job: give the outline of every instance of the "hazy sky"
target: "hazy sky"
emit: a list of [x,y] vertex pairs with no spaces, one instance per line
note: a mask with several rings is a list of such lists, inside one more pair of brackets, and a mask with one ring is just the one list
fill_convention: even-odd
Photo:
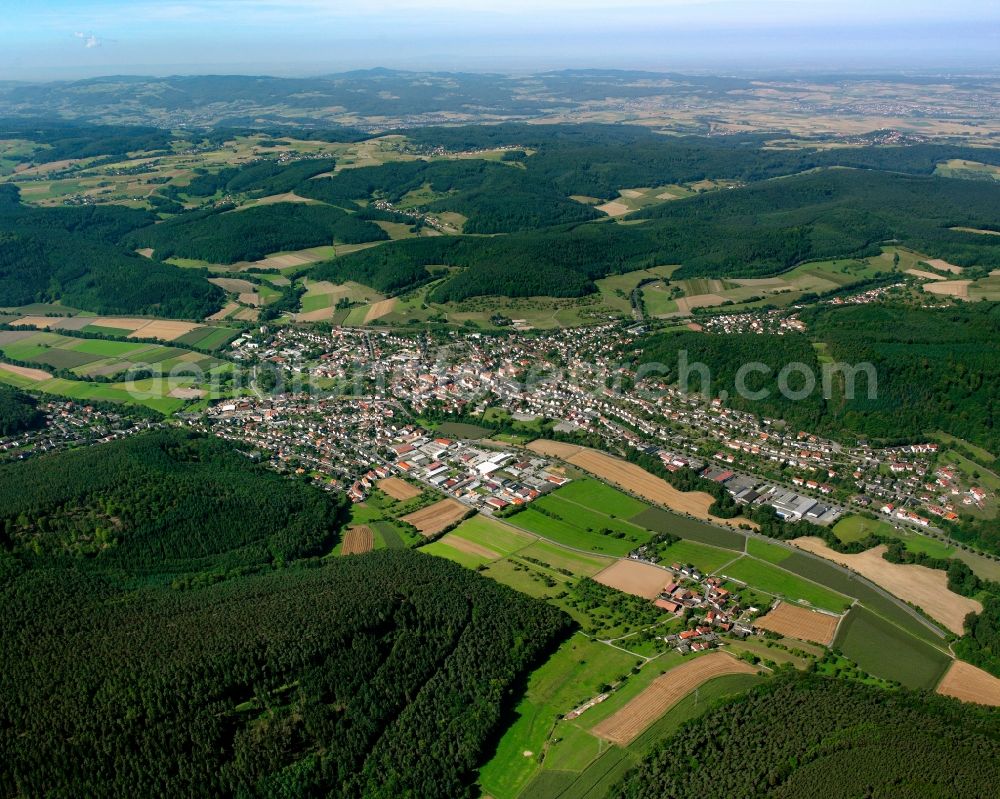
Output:
[[1000,68],[1000,0],[562,0],[253,0],[0,0],[0,79],[58,78],[117,73],[166,74],[216,71],[264,74],[310,74],[376,66],[480,70],[529,70],[580,66],[733,71],[792,67],[849,69],[900,68],[911,70]]

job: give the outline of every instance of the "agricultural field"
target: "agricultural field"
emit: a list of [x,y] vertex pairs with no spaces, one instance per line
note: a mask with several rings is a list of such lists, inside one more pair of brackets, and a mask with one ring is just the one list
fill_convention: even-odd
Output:
[[396,477],[390,477],[378,481],[377,488],[395,500],[404,501],[414,498],[422,493],[421,488]]
[[894,254],[900,253],[899,271],[915,268],[923,257],[902,248],[885,247],[881,256],[859,259],[844,258],[804,263],[773,277],[757,278],[708,279],[704,278],[681,280],[668,285],[654,284],[644,289],[648,312],[652,317],[687,316],[694,308],[713,307],[728,303],[727,310],[736,313],[764,305],[790,306],[807,293],[823,293],[881,273],[894,271]]
[[933,689],[951,662],[951,657],[946,653],[915,638],[866,608],[856,605],[849,612],[841,624],[834,645],[862,669],[878,677],[899,682],[908,687],[918,689]]
[[917,565],[892,564],[882,557],[886,547],[880,546],[855,555],[846,555],[834,551],[818,538],[800,538],[793,541],[796,546],[845,566],[862,575],[896,596],[920,608],[929,616],[939,622],[958,635],[962,635],[965,616],[971,612],[980,612],[983,606],[975,600],[951,592],[947,586],[947,576],[943,571]]
[[658,678],[640,694],[625,706],[593,728],[594,733],[607,740],[620,745],[628,745],[681,699],[712,678],[730,674],[756,674],[758,669],[721,652],[716,652],[699,657],[690,659]]
[[949,696],[968,702],[996,707],[1000,706],[1000,679],[985,671],[962,661],[954,660],[935,690],[938,693]]
[[599,481],[588,477],[583,477],[561,486],[553,496],[597,510],[613,518],[629,519],[646,510],[647,506],[638,500]]
[[[595,281],[602,303],[609,308],[623,315],[628,316],[632,314],[632,306],[630,300],[632,292],[644,281],[651,281],[661,282],[664,277],[668,277],[678,267],[674,266],[657,266],[602,278]],[[641,289],[645,296],[646,285]],[[647,311],[654,313],[648,307],[647,299]]]
[[790,601],[803,603],[835,612],[846,610],[852,604],[850,599],[818,584],[810,582],[779,567],[745,556],[723,569],[726,576],[771,594],[782,597]]
[[732,561],[738,555],[730,550],[683,539],[657,551],[664,565],[669,565],[675,562],[682,564],[691,564],[705,574],[713,573]]
[[604,585],[626,593],[652,600],[672,581],[672,574],[664,569],[653,565],[627,559],[618,561],[594,576],[594,580]]
[[[596,450],[542,439],[530,443],[528,448],[538,453],[560,458],[573,465],[648,501],[665,506],[673,510],[707,520],[715,520],[708,512],[708,508],[715,499],[708,494],[701,492],[683,492],[676,489],[664,480],[647,472],[636,465]],[[733,525],[746,521],[741,518],[717,521]]]
[[362,307],[339,310],[338,303],[359,306],[367,306],[372,303],[378,303],[384,300],[384,296],[365,286],[349,281],[342,284],[335,284],[328,281],[315,281],[304,279],[303,284],[307,290],[301,301],[301,309],[295,316],[296,321],[304,322],[331,321],[338,323],[347,323],[349,316],[362,311]]
[[422,551],[450,559],[470,568],[475,568],[497,560],[523,549],[536,540],[533,536],[528,535],[492,519],[478,515],[465,520],[451,532],[434,542],[422,548]]
[[460,521],[471,509],[456,500],[449,498],[445,498],[433,504],[401,517],[402,521],[411,524],[419,530],[422,535],[429,537],[436,535],[448,527]]
[[577,576],[592,576],[604,569],[613,562],[611,558],[593,553],[586,553],[577,551],[546,541],[539,540],[519,552],[520,556],[541,562],[551,569],[557,570],[562,569],[566,570]]
[[908,633],[924,641],[937,645],[943,643],[944,633],[912,612],[901,606],[878,590],[849,571],[845,572],[830,562],[820,557],[812,556],[803,551],[795,551],[781,562],[781,568],[818,583],[843,595],[856,598],[868,608]]
[[371,528],[364,526],[358,526],[347,530],[344,536],[341,549],[341,555],[348,555],[363,554],[371,551],[374,547],[374,534]]
[[136,317],[112,317],[81,314],[74,316],[41,316],[37,314],[54,312],[66,313],[68,309],[58,306],[28,306],[20,309],[23,313],[6,315],[5,323],[15,326],[34,327],[43,330],[56,331],[60,330],[99,334],[121,338],[156,339],[166,342],[212,350],[218,349],[237,335],[239,331],[233,328],[201,324],[177,320]]
[[226,363],[215,358],[178,347],[96,339],[83,339],[49,332],[29,333],[22,331],[0,331],[0,352],[5,358],[37,364],[42,368],[69,371],[81,379],[102,376],[118,375],[132,369],[152,370],[160,374],[180,373],[206,374],[223,367]]
[[782,602],[770,612],[756,620],[756,625],[788,637],[819,643],[829,647],[833,642],[840,617],[805,609],[786,602]]
[[746,549],[747,554],[760,560],[777,565],[789,559],[794,553],[786,547],[755,537],[748,537]]
[[542,757],[546,755],[556,719],[599,694],[604,686],[618,680],[640,662],[631,655],[576,634],[565,643],[529,678],[524,695],[514,710],[514,722],[505,732],[498,743],[495,754],[479,771],[479,785],[495,799],[516,799],[540,766]]
[[[565,546],[618,557],[626,556],[636,545],[635,541],[603,534],[597,531],[606,527],[611,530],[616,521],[604,516],[606,524],[601,523],[598,514],[588,513],[581,508],[572,505],[568,514],[569,518],[555,518],[530,505],[523,511],[511,517],[510,522],[515,526]],[[577,520],[578,508],[581,516],[585,514],[591,519],[597,518],[601,526],[596,529],[583,527]],[[632,530],[644,533],[640,528],[629,525]],[[645,539],[650,538],[647,532]],[[618,522],[624,528],[624,523]]]
[[708,523],[680,515],[658,508],[649,508],[629,520],[633,523],[657,533],[667,533],[684,539],[735,552],[743,552],[747,537],[736,530],[717,527]]

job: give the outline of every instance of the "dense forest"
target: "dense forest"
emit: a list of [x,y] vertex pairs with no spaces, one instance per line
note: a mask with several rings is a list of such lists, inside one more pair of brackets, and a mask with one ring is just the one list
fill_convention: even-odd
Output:
[[346,498],[254,464],[224,441],[179,431],[157,431],[103,445],[44,456],[0,468],[0,784],[3,795],[100,796],[171,795],[206,796],[292,795],[361,797],[470,796],[473,773],[506,708],[513,687],[568,630],[571,620],[559,611],[444,560],[409,551],[383,551],[359,557],[320,560],[335,542],[346,517]]
[[511,123],[447,128],[429,127],[404,131],[410,142],[429,148],[442,147],[452,152],[516,146],[533,148],[537,152],[526,161],[530,173],[553,184],[565,195],[583,195],[612,200],[622,188],[697,182],[708,178],[752,182],[827,167],[846,167],[929,176],[938,163],[955,158],[1000,165],[1000,149],[923,143],[897,146],[817,147],[806,139],[787,149],[767,145],[773,136],[755,134],[722,137],[666,136],[640,126],[591,124],[563,125]]
[[509,691],[566,630],[570,619],[558,610],[444,560],[409,551],[384,551],[232,580],[192,591],[146,588],[126,593],[80,569],[39,567],[22,571],[8,562],[0,572],[0,763],[0,790],[4,795],[89,796],[328,796],[378,798],[472,796],[473,771],[510,700]]
[[222,441],[178,432],[154,432],[84,449],[62,452],[0,467],[0,543],[6,550],[47,563],[67,560],[85,567],[162,581],[175,574],[222,574],[325,553],[335,542],[346,513],[344,498],[281,477],[263,466],[257,466]]
[[180,257],[225,264],[241,261],[257,261],[272,253],[331,244],[335,241],[350,244],[386,240],[389,236],[378,226],[340,209],[325,205],[308,205],[292,203],[277,203],[236,210],[224,207],[178,216],[154,226],[137,230],[127,238],[134,248],[152,247],[156,258]]
[[38,409],[37,404],[33,397],[8,385],[0,384],[0,436],[10,436],[24,431],[41,427],[44,423],[44,414]]
[[149,212],[119,206],[32,208],[20,204],[16,186],[4,183],[0,188],[0,306],[13,306],[57,300],[68,306],[101,313],[152,314],[180,318],[201,318],[215,312],[223,304],[224,292],[204,279],[205,275],[196,270],[185,270],[141,257],[120,247],[118,241],[131,231],[153,222],[154,218]]
[[898,799],[977,799],[989,795],[1000,782],[1000,713],[937,696],[900,690],[889,693],[863,684],[808,675],[785,673],[687,724],[661,744],[610,793],[614,799],[651,799],[720,796],[836,799],[865,796]]
[[[857,170],[830,170],[799,175],[660,204],[626,218],[638,224],[569,224],[489,238],[437,237],[431,241],[407,240],[388,243],[378,252],[357,252],[316,268],[324,279],[363,279],[383,291],[392,286],[416,286],[431,279],[422,267],[437,263],[466,268],[435,289],[432,299],[442,301],[492,294],[578,296],[594,290],[593,279],[667,263],[682,264],[673,277],[714,276],[760,277],[778,273],[806,260],[879,253],[878,243],[897,239],[919,251],[961,265],[1000,267],[1000,237],[960,232],[951,227],[989,228],[996,225],[995,209],[1000,203],[1000,187],[988,183]],[[381,269],[391,270],[392,280],[381,279]]]
[[918,435],[941,429],[993,451],[1000,451],[1000,401],[996,389],[1000,382],[1000,303],[981,302],[936,309],[893,305],[822,306],[802,313],[810,338],[824,342],[833,361],[851,364],[872,363],[879,380],[875,399],[869,399],[862,379],[853,400],[836,395],[830,406],[829,429],[842,428],[876,439],[889,440],[906,435]]
[[[739,334],[716,335],[682,331],[649,335],[642,343],[642,355],[639,361],[639,374],[654,378],[659,375],[670,385],[681,383],[682,390],[715,398],[725,392],[727,406],[754,413],[764,418],[783,418],[791,429],[815,429],[820,425],[825,409],[816,351],[807,337],[800,334],[774,335]],[[788,370],[784,380],[780,377],[789,364],[801,364],[816,380],[815,390],[807,392],[809,379],[797,368]],[[805,396],[797,400],[788,399],[781,390],[782,385]],[[702,385],[699,364],[708,366],[708,383]]]
[[31,141],[38,146],[35,156],[37,162],[48,162],[99,157],[120,157],[136,151],[170,151],[171,142],[178,137],[172,131],[147,126],[85,124],[63,121],[52,118],[42,120],[8,118],[0,120],[0,139],[19,139]]
[[487,234],[512,232],[600,218],[602,213],[569,199],[549,180],[532,171],[478,159],[472,160],[394,162],[381,166],[342,170],[336,176],[306,181],[295,190],[301,195],[338,205],[353,206],[355,201],[376,198],[398,204],[411,192],[426,189],[431,195],[420,203],[421,208],[429,212],[452,211],[468,217],[462,232]]
[[236,167],[226,167],[216,172],[200,169],[195,170],[195,174],[186,186],[169,186],[162,191],[167,196],[176,197],[182,194],[191,197],[210,197],[218,193],[226,194],[245,193],[251,196],[264,196],[290,192],[305,180],[334,169],[336,162],[332,159],[308,159],[281,164],[277,160],[267,159]]

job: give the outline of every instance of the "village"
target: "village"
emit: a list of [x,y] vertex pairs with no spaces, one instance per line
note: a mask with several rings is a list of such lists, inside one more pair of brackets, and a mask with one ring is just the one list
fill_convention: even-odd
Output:
[[[435,339],[425,333],[405,335],[396,331],[334,327],[327,331],[281,328],[245,334],[233,343],[233,358],[279,366],[303,393],[239,401],[243,412],[253,409],[260,417],[251,436],[259,446],[276,446],[288,457],[298,447],[308,459],[309,442],[347,440],[342,423],[378,426],[383,419],[397,423],[408,418],[502,419],[528,439],[546,423],[557,433],[598,434],[611,449],[636,449],[660,458],[668,471],[688,467],[725,486],[740,504],[770,504],[782,518],[832,524],[847,511],[881,511],[895,523],[934,530],[934,517],[954,520],[961,509],[983,508],[996,497],[956,468],[939,463],[939,444],[931,442],[882,449],[863,444],[851,448],[803,430],[790,430],[780,422],[730,408],[718,398],[707,400],[651,377],[636,376],[621,366],[621,353],[629,351],[641,329],[619,322],[591,328],[537,333],[507,332],[502,335],[451,333]],[[332,417],[301,441],[287,442],[289,420],[274,411],[291,406],[306,414],[310,407]],[[209,411],[208,419],[236,410],[230,403]],[[363,455],[354,465],[353,477],[360,477],[368,466]],[[323,399],[323,395],[339,389],[343,400]],[[320,456],[313,461],[332,468],[333,459]],[[628,392],[619,387],[626,378],[635,382]],[[319,428],[329,428],[327,440]]]
[[71,448],[108,442],[159,427],[164,427],[165,423],[108,407],[98,407],[88,404],[65,400],[39,402],[38,410],[44,414],[44,424],[38,428],[0,438],[0,462],[18,460]]

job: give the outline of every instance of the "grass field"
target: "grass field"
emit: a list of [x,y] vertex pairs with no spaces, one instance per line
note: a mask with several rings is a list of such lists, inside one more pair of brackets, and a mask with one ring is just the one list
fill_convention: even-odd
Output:
[[894,535],[895,531],[892,525],[882,520],[872,520],[859,515],[850,515],[839,520],[833,527],[833,532],[841,542],[848,543],[861,540],[872,534],[881,535]]
[[637,658],[606,645],[591,641],[580,635],[575,635],[565,643],[539,668],[530,677],[523,697],[514,710],[514,720],[500,739],[494,757],[480,769],[479,784],[495,799],[515,799],[538,768],[543,749],[559,716],[597,695],[604,685],[617,680],[637,664]]
[[674,561],[684,564],[692,564],[705,574],[714,572],[733,560],[738,555],[730,550],[718,548],[692,541],[682,540],[660,550],[663,565],[669,565]]
[[932,689],[950,664],[951,658],[945,653],[913,637],[865,608],[855,606],[841,624],[834,645],[866,671],[876,676],[895,681],[912,688]]
[[[542,513],[534,505],[541,501],[537,501],[523,511],[510,518],[512,524],[543,537],[570,547],[613,556],[624,556],[636,546],[635,542],[628,539],[620,539],[594,531],[606,526],[610,528],[615,527],[615,521],[607,517],[603,517],[607,524],[601,524],[602,517],[587,511],[580,506],[570,505],[566,511],[567,503],[549,503],[544,507],[553,508],[568,514],[564,517],[557,519]],[[589,531],[583,525],[584,518],[592,524],[596,521],[599,526]],[[625,529],[643,532],[639,527],[620,525]]]
[[735,551],[743,551],[745,536],[738,532],[717,527],[713,525],[683,516],[658,508],[650,508],[633,517],[629,521],[654,532],[664,532],[689,540]]
[[642,512],[648,507],[638,500],[601,482],[589,477],[583,477],[575,480],[559,488],[554,495],[599,511],[609,516],[628,519]]
[[752,556],[764,561],[774,564],[780,564],[794,554],[792,550],[782,546],[764,541],[758,538],[753,537],[749,537],[747,541],[747,553]]
[[591,576],[605,568],[611,563],[610,559],[604,556],[579,552],[545,541],[537,541],[519,552],[519,555],[536,559],[555,569],[566,569],[579,576]]
[[804,602],[813,606],[837,612],[845,611],[851,604],[851,600],[847,597],[797,576],[773,565],[749,557],[745,557],[725,567],[724,571],[727,576],[746,583],[765,592],[780,596],[794,602]]
[[446,422],[436,427],[435,431],[438,435],[448,437],[462,439],[477,439],[488,437],[492,432],[490,429],[468,424],[453,422]]

